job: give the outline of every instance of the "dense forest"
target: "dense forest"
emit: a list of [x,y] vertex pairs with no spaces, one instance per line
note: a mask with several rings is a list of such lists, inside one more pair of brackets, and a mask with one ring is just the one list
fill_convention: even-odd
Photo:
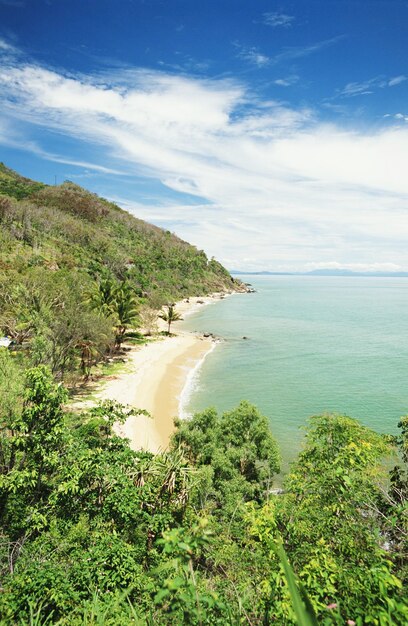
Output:
[[51,188],[24,178],[0,166],[0,329],[13,343],[0,349],[0,625],[7,625],[191,626],[344,625],[404,626],[408,622],[407,577],[408,416],[400,420],[400,437],[379,435],[346,415],[318,415],[309,420],[304,446],[279,489],[275,486],[281,457],[266,416],[246,402],[221,415],[211,408],[186,420],[178,421],[168,452],[160,454],[131,450],[128,441],[116,435],[113,426],[136,411],[109,401],[79,414],[70,410],[65,385],[88,374],[91,366],[114,350],[155,311],[177,298],[242,287],[216,261],[165,231],[139,221],[112,204],[69,182]]

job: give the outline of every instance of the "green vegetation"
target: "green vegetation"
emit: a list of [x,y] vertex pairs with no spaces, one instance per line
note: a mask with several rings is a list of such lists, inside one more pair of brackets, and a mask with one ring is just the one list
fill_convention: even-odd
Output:
[[129,328],[138,326],[147,316],[150,329],[154,327],[154,318],[164,304],[191,295],[201,295],[215,291],[240,288],[240,283],[233,280],[226,270],[214,260],[208,260],[205,254],[168,232],[137,219],[113,204],[70,182],[52,187],[26,179],[0,163],[0,332],[10,336],[31,365],[48,364],[55,376],[68,381],[81,373],[87,379],[92,366],[121,345]]
[[171,333],[171,324],[174,322],[182,319],[180,314],[176,311],[175,306],[174,304],[168,304],[166,307],[167,310],[164,311],[158,316],[162,319],[168,324],[168,335],[172,334]]
[[45,187],[43,183],[36,182],[22,176],[6,167],[3,163],[0,162],[0,194],[13,197],[20,200],[21,199],[26,198]]
[[287,478],[283,493],[277,494],[270,488],[279,464],[278,450],[264,417],[247,402],[221,416],[212,409],[179,423],[169,453],[155,455],[130,450],[127,441],[113,434],[113,423],[126,419],[130,412],[110,401],[79,417],[62,410],[65,394],[44,365],[24,372],[7,349],[0,349],[0,457],[1,461],[0,494],[1,571],[0,624],[117,625],[236,625],[240,624],[325,625],[357,624],[406,625],[408,605],[401,586],[406,572],[403,555],[406,547],[406,464],[393,471],[387,481],[383,461],[397,443],[406,459],[407,439],[406,419],[402,421],[402,436],[396,443],[367,429],[348,417],[323,415],[312,418],[305,447]]

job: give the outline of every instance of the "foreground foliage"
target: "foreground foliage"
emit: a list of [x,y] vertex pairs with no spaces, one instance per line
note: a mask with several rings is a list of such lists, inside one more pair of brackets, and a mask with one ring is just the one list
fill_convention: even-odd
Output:
[[[178,625],[353,624],[402,625],[407,623],[407,604],[399,577],[404,577],[404,526],[406,483],[404,465],[393,472],[387,490],[380,464],[392,450],[392,442],[344,416],[318,416],[311,420],[305,447],[287,479],[283,495],[271,492],[272,479],[279,466],[279,454],[264,417],[247,402],[220,417],[213,409],[178,424],[170,452],[159,455],[132,451],[126,441],[114,435],[113,424],[126,418],[130,411],[111,402],[100,406],[79,417],[63,411],[65,393],[43,366],[24,372],[6,350],[0,348],[0,510],[1,624],[118,625]],[[402,420],[403,434],[399,442],[406,463],[406,420]]]

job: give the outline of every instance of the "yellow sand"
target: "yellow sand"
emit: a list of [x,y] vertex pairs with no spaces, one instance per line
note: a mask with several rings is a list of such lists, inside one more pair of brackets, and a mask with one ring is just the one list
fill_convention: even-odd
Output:
[[[151,418],[142,415],[130,417],[124,425],[117,426],[117,432],[130,440],[132,449],[143,449],[155,452],[166,448],[174,428],[173,420],[179,413],[180,397],[189,373],[213,346],[212,340],[179,330],[177,321],[171,326],[171,331],[178,334],[136,348],[131,351],[126,372],[119,374],[117,378],[110,380],[98,394],[99,399],[109,399],[116,400],[123,404],[146,410],[151,414]],[[184,301],[176,305],[176,310],[185,316],[204,305],[196,303],[201,300],[208,304],[217,300],[220,296],[216,294],[205,298],[191,298],[188,303]],[[164,323],[160,322],[162,329],[167,327]]]

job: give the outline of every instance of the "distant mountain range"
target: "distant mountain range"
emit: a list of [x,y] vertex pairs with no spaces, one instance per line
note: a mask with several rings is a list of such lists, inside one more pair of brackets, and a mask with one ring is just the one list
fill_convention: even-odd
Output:
[[250,272],[233,270],[229,270],[232,275],[287,275],[310,276],[342,276],[365,277],[408,277],[408,272],[356,272],[344,269],[319,269],[307,272],[284,272],[264,271]]

